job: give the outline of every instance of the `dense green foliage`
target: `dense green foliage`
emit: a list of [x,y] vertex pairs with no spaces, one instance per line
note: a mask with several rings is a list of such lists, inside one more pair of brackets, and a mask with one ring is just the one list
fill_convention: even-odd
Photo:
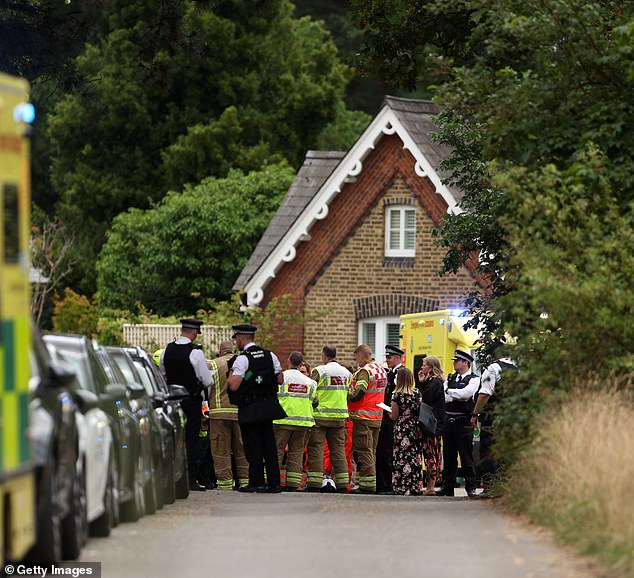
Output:
[[108,18],[102,22],[103,33],[87,45],[75,64],[85,83],[63,97],[48,120],[51,148],[51,173],[53,185],[61,194],[60,214],[77,234],[79,264],[73,284],[89,292],[94,286],[94,263],[111,220],[128,207],[144,208],[161,199],[167,190],[197,183],[206,176],[225,176],[231,168],[252,170],[268,162],[286,159],[295,167],[326,124],[333,120],[346,83],[345,67],[337,59],[336,48],[323,28],[309,19],[293,19],[291,4],[285,0],[268,0],[253,6],[243,2],[146,1],[133,3],[113,1],[108,3]]
[[225,299],[293,179],[294,171],[286,165],[274,165],[246,175],[233,169],[226,178],[206,178],[199,185],[186,187],[183,193],[170,193],[154,208],[146,210],[132,209],[116,217],[98,262],[99,303],[106,307],[135,310],[139,303],[162,315],[184,313],[190,314],[206,304],[210,298]]
[[[632,203],[634,199],[634,52],[634,15],[632,2],[573,0],[542,0],[538,2],[469,0],[447,3],[438,0],[357,1],[365,27],[367,66],[377,65],[386,77],[409,87],[421,82],[436,82],[437,100],[445,109],[439,119],[441,141],[454,147],[454,156],[445,164],[464,193],[462,214],[446,217],[439,231],[448,250],[445,271],[454,272],[470,260],[476,263],[480,284],[467,300],[487,329],[484,358],[510,352],[522,366],[516,380],[505,387],[505,403],[499,416],[507,460],[531,439],[536,415],[549,405],[545,401],[567,390],[577,372],[632,371],[632,337],[627,320],[632,314]],[[516,347],[503,349],[505,335],[517,337]]]

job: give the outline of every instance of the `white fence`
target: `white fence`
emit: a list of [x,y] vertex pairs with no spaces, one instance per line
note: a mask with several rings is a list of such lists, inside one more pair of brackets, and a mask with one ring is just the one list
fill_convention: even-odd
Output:
[[[141,346],[151,353],[157,349],[165,347],[170,342],[181,335],[181,325],[141,324],[123,324],[123,339],[128,345]],[[203,346],[203,350],[206,356],[210,357],[214,355],[218,352],[220,343],[227,340],[231,341],[232,331],[231,326],[209,326],[203,325],[201,329],[202,333],[195,341]]]

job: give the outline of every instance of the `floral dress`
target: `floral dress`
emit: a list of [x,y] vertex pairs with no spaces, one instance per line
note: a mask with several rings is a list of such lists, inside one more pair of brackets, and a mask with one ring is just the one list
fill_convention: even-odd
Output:
[[392,401],[398,405],[399,415],[394,425],[392,490],[394,494],[407,495],[421,495],[423,487],[422,464],[422,439],[418,422],[419,409],[422,399],[421,393],[417,388],[411,395],[400,392],[393,394]]

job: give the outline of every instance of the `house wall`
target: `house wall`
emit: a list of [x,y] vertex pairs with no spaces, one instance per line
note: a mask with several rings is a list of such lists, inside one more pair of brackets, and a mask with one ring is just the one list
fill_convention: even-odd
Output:
[[[445,251],[436,245],[431,233],[435,223],[446,211],[447,205],[428,179],[414,174],[415,160],[395,134],[383,137],[364,161],[364,169],[354,182],[347,183],[331,204],[327,218],[315,223],[310,231],[310,240],[299,243],[295,260],[282,266],[265,290],[265,301],[285,293],[292,295],[299,309],[304,308],[307,318],[303,332],[293,336],[284,335],[276,346],[278,354],[285,358],[292,349],[302,350],[311,365],[319,362],[321,349],[325,343],[336,344],[341,362],[352,363],[353,351],[358,344],[358,319],[461,306],[465,293],[473,287],[474,280],[466,271],[440,278],[438,274]],[[384,259],[385,227],[385,207],[391,203],[417,206],[416,258],[411,259]],[[382,352],[377,352],[377,357],[382,358]]]

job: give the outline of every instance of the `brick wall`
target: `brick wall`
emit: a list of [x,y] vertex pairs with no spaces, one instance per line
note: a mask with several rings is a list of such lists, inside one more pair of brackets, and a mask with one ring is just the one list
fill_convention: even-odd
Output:
[[[358,320],[365,316],[396,315],[437,308],[459,307],[466,292],[473,287],[474,280],[466,270],[455,276],[439,277],[437,273],[441,265],[444,250],[436,245],[431,233],[434,225],[446,211],[447,205],[428,179],[414,174],[415,160],[396,135],[383,137],[363,162],[364,169],[354,182],[347,183],[331,203],[328,218],[315,223],[310,231],[310,240],[299,243],[295,260],[282,266],[265,290],[265,302],[275,296],[291,293],[297,303],[303,303],[308,316],[319,314],[319,318],[307,321],[302,335],[286,336],[275,350],[283,357],[292,349],[303,350],[309,363],[318,363],[322,345],[327,342],[338,346],[340,361],[352,362],[352,353],[358,342]],[[385,229],[385,209],[392,204],[407,204],[416,207],[416,257],[408,259],[384,257]]]

